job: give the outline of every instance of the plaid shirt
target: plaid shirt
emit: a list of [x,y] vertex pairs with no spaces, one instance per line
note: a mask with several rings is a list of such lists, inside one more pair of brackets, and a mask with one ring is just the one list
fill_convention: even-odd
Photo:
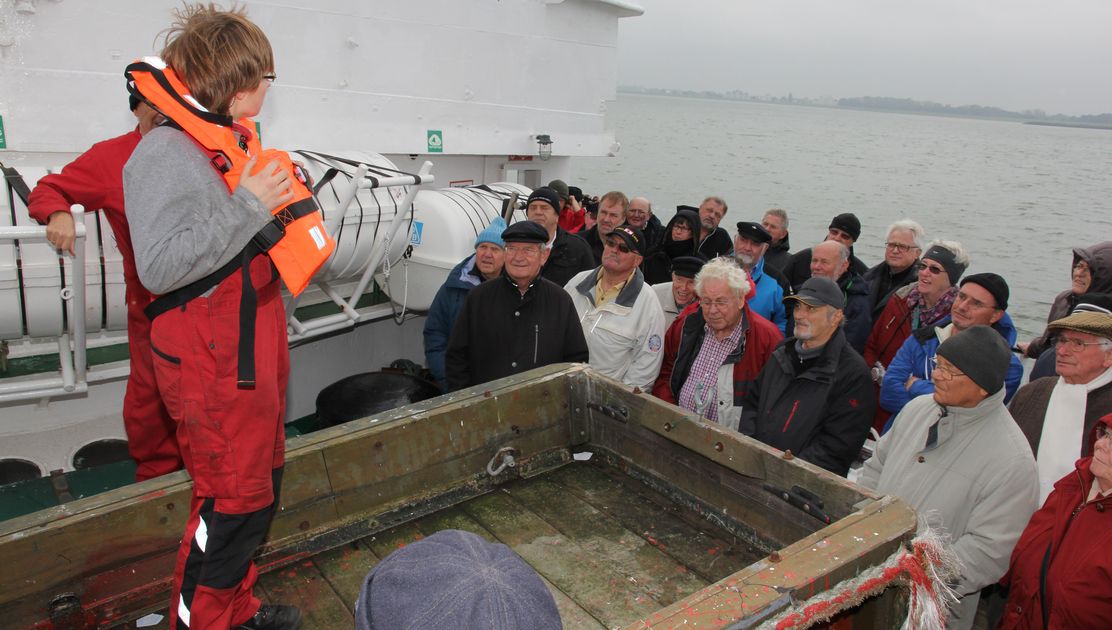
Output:
[[730,353],[738,347],[743,327],[740,320],[729,336],[722,341],[718,341],[708,326],[704,325],[702,344],[681,389],[678,401],[679,406],[694,412],[711,421],[718,422],[718,404],[717,379],[718,371]]

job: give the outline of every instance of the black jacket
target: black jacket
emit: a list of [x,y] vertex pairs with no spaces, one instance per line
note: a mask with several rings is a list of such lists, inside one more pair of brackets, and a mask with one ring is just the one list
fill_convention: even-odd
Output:
[[790,251],[789,235],[786,235],[782,241],[771,244],[764,256],[766,262],[765,267],[766,271],[771,268],[775,269],[783,273],[791,261],[792,255]]
[[698,228],[699,222],[697,213],[689,210],[679,210],[662,230],[663,237],[657,245],[650,251],[643,261],[641,267],[646,283],[652,285],[672,281],[671,270],[671,259],[681,256],[699,256],[694,238],[683,241],[673,241],[672,236],[672,228],[677,221],[682,219]]
[[728,255],[733,249],[733,240],[727,231],[719,226],[698,245],[698,253],[708,260],[710,260],[716,257]]
[[[812,255],[812,248],[807,248],[792,255],[790,261],[781,271],[792,286],[793,292],[797,292],[803,283],[811,277],[810,267]],[[850,248],[849,271],[862,275],[868,272],[868,266],[854,255],[852,247]]]
[[837,284],[841,288],[846,299],[846,305],[844,311],[845,322],[843,326],[848,343],[860,354],[864,355],[864,349],[872,328],[872,317],[869,305],[869,285],[860,274],[848,270],[838,280]]
[[590,247],[584,239],[577,235],[571,234],[558,227],[549,258],[540,273],[543,277],[562,287],[575,275],[582,271],[595,268],[596,264]]
[[739,431],[777,449],[791,450],[794,455],[845,477],[851,463],[856,459],[872,425],[875,403],[871,379],[863,358],[847,344],[843,332],[838,330],[816,358],[802,365],[795,350],[795,337],[783,340],[746,394]]
[[652,251],[661,241],[665,233],[663,225],[657,216],[651,215],[642,231],[645,237],[646,247],[646,251]]
[[595,266],[601,265],[603,249],[604,245],[598,232],[598,226],[597,224],[585,232],[579,234],[580,238],[587,242],[591,250]]
[[445,370],[449,388],[455,390],[515,374],[537,367],[560,362],[588,362],[589,352],[572,299],[563,288],[539,276],[522,296],[514,282],[504,275],[472,289],[463,304],[448,342]]
[[917,281],[918,272],[921,267],[920,263],[917,261],[902,272],[892,274],[887,263],[882,262],[868,270],[863,276],[869,287],[869,300],[871,311],[871,318],[873,325],[883,311],[892,295],[897,289]]

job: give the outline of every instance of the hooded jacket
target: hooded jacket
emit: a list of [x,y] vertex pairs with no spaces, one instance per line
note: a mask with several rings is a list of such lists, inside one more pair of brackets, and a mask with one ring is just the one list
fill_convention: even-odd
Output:
[[642,390],[650,390],[657,376],[663,357],[662,349],[665,330],[663,310],[652,288],[645,283],[640,270],[634,270],[634,275],[614,298],[599,306],[595,305],[595,290],[598,280],[599,268],[578,273],[565,287],[572,299],[590,352],[590,365],[600,373]]
[[1038,489],[1037,466],[1023,435],[1003,405],[1003,389],[970,408],[942,407],[930,395],[914,399],[903,409],[892,429],[878,441],[874,455],[866,461],[856,483],[878,493],[898,496],[951,538],[953,548],[963,566],[955,589],[961,599],[954,609],[958,618],[951,620],[949,628],[971,628],[980,590],[1003,576],[1011,551],[1037,505]]
[[[934,386],[931,380],[938,346],[954,332],[948,316],[935,325],[917,330],[906,339],[889,366],[882,382],[879,402],[881,406],[895,416],[913,398],[934,392]],[[1011,400],[1018,388],[1023,375],[1023,366],[1013,353],[1005,379],[1005,403]],[[1002,318],[991,327],[995,328],[1010,346],[1014,346],[1017,332],[1009,315],[1005,312]],[[911,375],[917,378],[909,390],[905,388],[905,383]],[[887,425],[891,426],[892,418]]]
[[447,392],[444,362],[449,340],[455,321],[468,293],[482,282],[482,278],[473,273],[476,255],[472,254],[454,267],[449,273],[445,282],[436,293],[427,316],[423,332],[426,364],[435,381]]
[[[1106,627],[1112,615],[1112,571],[1112,496],[1087,500],[1095,477],[1090,469],[1092,457],[1078,460],[1075,471],[1057,482],[1044,504],[1031,518],[1012,552],[1008,572],[1001,581],[1009,590],[1007,603],[998,630],[1070,630]],[[1048,559],[1045,581],[1045,603],[1040,595],[1040,580],[1044,558]],[[1043,625],[1044,607],[1048,623]]]
[[773,242],[765,253],[766,267],[783,272],[788,265],[791,259],[790,246],[789,240],[790,234],[786,234],[784,238],[778,242]]
[[[1112,293],[1112,241],[1106,241],[1084,248],[1074,249],[1072,268],[1082,259],[1089,264],[1091,275],[1091,283],[1086,293]],[[1048,323],[1069,315],[1078,302],[1079,296],[1073,294],[1072,290],[1068,289],[1055,296],[1047,319]],[[1031,342],[1025,354],[1030,358],[1037,358],[1052,345],[1056,332],[1046,328],[1041,336]]]
[[[741,323],[743,330],[737,348],[729,354],[717,374],[716,386],[719,423],[728,428],[737,429],[740,421],[743,399],[782,338],[776,326],[764,318],[752,313],[747,304],[743,307]],[[676,404],[707,333],[706,323],[697,301],[685,309],[668,330],[665,337],[664,356],[660,371],[652,390],[653,395],[669,403]]]
[[739,431],[780,450],[790,450],[799,457],[844,477],[856,458],[872,424],[875,404],[868,370],[862,358],[850,348],[842,329],[838,329],[823,347],[820,355],[805,367],[800,366],[795,336],[784,340],[774,352],[745,397]]
[[558,226],[549,257],[541,271],[541,276],[562,287],[575,275],[580,272],[597,266],[590,246],[582,237],[567,232]]
[[646,256],[641,267],[646,283],[653,285],[672,281],[671,270],[671,261],[675,258],[681,256],[698,256],[697,246],[694,236],[688,241],[675,241],[672,237],[672,228],[677,221],[684,220],[693,226],[693,231],[698,231],[699,221],[697,213],[689,210],[679,210],[669,221],[664,229],[662,239]]
[[756,288],[755,292],[751,295],[747,296],[746,301],[750,309],[774,323],[779,329],[782,334],[786,334],[787,314],[783,303],[784,293],[784,288],[771,273],[768,273],[766,258],[762,257],[748,274]]

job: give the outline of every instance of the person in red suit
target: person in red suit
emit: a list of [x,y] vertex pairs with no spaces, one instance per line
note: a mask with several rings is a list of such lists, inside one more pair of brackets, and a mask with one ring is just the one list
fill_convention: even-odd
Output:
[[122,413],[130,455],[136,463],[136,481],[142,481],[181,469],[183,464],[175,436],[176,426],[164,407],[155,383],[150,345],[150,322],[142,311],[153,298],[139,281],[124,204],[122,176],[124,166],[143,135],[161,122],[161,116],[147,104],[131,96],[131,110],[139,122],[135,129],[123,135],[97,143],[58,172],[44,176],[30,193],[28,207],[30,217],[47,227],[47,240],[59,250],[74,254],[75,228],[69,206],[80,203],[89,211],[103,211],[113,231],[117,247],[122,254],[127,308],[127,325],[130,367]]

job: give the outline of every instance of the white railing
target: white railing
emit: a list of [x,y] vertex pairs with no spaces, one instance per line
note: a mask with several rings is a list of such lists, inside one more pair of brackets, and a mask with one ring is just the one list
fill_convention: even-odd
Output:
[[[49,376],[18,380],[10,383],[0,383],[0,403],[40,400],[67,395],[87,392],[86,322],[85,313],[86,300],[85,265],[86,231],[83,206],[75,204],[71,209],[74,219],[75,237],[71,284],[60,291],[62,300],[69,305],[68,331],[58,337],[58,351],[61,367],[59,376]],[[43,226],[1,226],[0,231],[0,241],[20,241],[24,243],[47,242],[47,228]]]

